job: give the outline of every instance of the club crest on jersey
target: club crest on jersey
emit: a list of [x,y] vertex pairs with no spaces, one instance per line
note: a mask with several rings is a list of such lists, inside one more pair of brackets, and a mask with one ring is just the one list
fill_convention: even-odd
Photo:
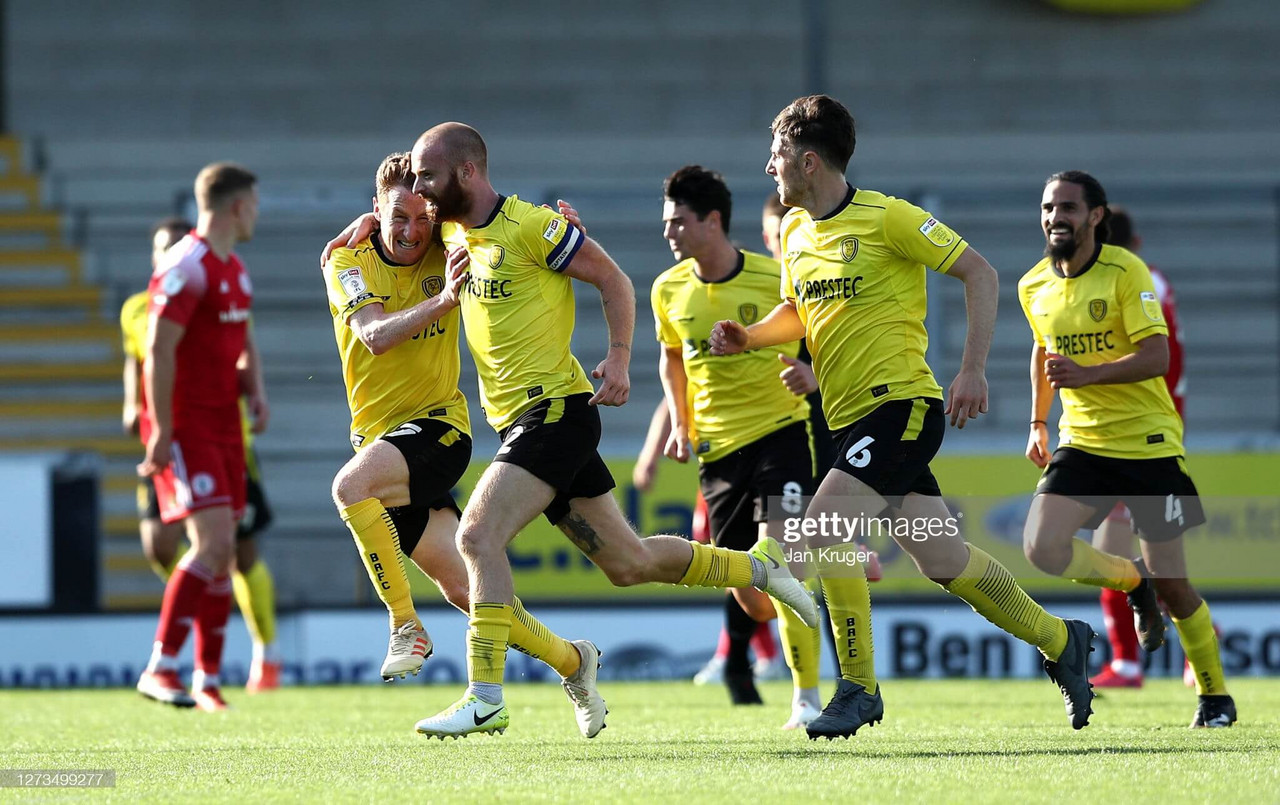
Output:
[[1106,316],[1107,310],[1107,304],[1105,300],[1101,299],[1094,299],[1090,301],[1088,310],[1091,317],[1095,322],[1100,322]]
[[423,280],[421,284],[423,291],[427,297],[434,297],[443,291],[444,287],[444,281],[443,277],[431,276]]
[[1162,321],[1161,308],[1155,292],[1141,292],[1140,296],[1141,306],[1144,314],[1150,320],[1154,322],[1158,322]]
[[242,271],[239,276],[239,283],[241,291],[247,295],[252,295],[252,286],[248,274]]
[[505,249],[500,245],[494,245],[490,252],[488,261],[490,268],[498,268],[503,262],[505,258]]
[[739,306],[739,320],[745,325],[750,325],[756,322],[758,318],[758,306],[753,303],[744,303]]
[[955,239],[955,234],[946,226],[931,216],[918,230],[931,242],[940,247],[945,247],[951,244]]
[[338,281],[349,297],[355,297],[365,292],[367,288],[362,276],[360,269],[354,267],[337,272]]
[[842,240],[840,244],[840,252],[842,259],[846,262],[850,262],[857,256],[859,245],[858,239],[849,237]]

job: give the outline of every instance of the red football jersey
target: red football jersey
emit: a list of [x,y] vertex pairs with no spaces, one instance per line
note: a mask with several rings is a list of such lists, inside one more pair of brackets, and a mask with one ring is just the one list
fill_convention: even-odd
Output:
[[1179,416],[1184,416],[1185,385],[1183,348],[1177,314],[1176,300],[1172,286],[1161,272],[1151,266],[1150,272],[1168,329],[1169,355],[1169,365],[1165,380]]
[[169,249],[162,263],[157,266],[149,285],[149,313],[186,327],[177,349],[173,401],[173,432],[192,438],[237,444],[241,442],[240,383],[236,365],[245,348],[253,289],[243,263],[234,253],[225,261],[218,258],[205,240],[193,232]]

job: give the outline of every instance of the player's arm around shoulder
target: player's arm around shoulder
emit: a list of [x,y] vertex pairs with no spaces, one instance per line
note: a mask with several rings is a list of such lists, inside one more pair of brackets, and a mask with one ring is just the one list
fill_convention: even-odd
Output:
[[584,236],[584,242],[563,272],[567,276],[594,285],[600,292],[609,334],[608,354],[592,373],[593,377],[604,381],[590,403],[617,406],[625,404],[629,397],[629,366],[634,329],[636,304],[634,288],[630,279],[595,240]]

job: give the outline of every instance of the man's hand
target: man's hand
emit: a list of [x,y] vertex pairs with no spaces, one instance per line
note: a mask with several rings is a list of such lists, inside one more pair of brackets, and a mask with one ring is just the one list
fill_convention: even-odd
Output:
[[687,463],[691,455],[687,425],[673,425],[664,448],[664,455],[681,463]]
[[611,347],[608,355],[592,373],[592,377],[604,381],[589,401],[589,405],[621,406],[626,403],[629,397],[630,384],[628,371],[629,361],[629,353],[626,347]]
[[1078,388],[1092,384],[1091,367],[1084,367],[1067,357],[1054,353],[1047,353],[1045,359],[1045,375],[1054,389],[1069,388]]
[[140,477],[148,477],[158,474],[168,466],[171,460],[171,452],[172,438],[170,434],[164,433],[157,428],[150,435],[147,442],[144,461],[136,466],[137,472]]
[[371,236],[378,226],[378,221],[376,216],[371,212],[363,214],[354,220],[336,237],[328,242],[321,254],[320,263],[322,268],[326,265],[332,253],[335,249],[344,247],[351,248],[361,241]]
[[[587,235],[587,229],[581,220],[578,211],[566,201],[558,199],[556,210],[567,219],[569,223],[579,230],[583,235]],[[548,205],[542,205],[548,209],[552,208]]]
[[123,411],[122,416],[122,428],[125,434],[130,435],[137,435],[139,431],[139,409],[135,406],[126,406]]
[[711,330],[709,341],[712,354],[717,356],[738,354],[746,350],[748,339],[747,328],[737,322],[729,320],[724,320],[716,323]]
[[651,489],[657,473],[657,457],[643,452],[638,459],[633,470],[632,482],[636,489],[642,492],[647,492]]
[[469,255],[464,248],[458,248],[448,253],[446,261],[445,275],[446,285],[440,296],[442,302],[450,308],[460,305],[460,296],[461,290],[469,275]]
[[1025,453],[1026,457],[1038,467],[1042,469],[1048,465],[1050,459],[1048,429],[1044,423],[1036,423],[1031,425],[1027,447]]
[[260,434],[266,431],[270,416],[270,411],[265,394],[258,393],[246,396],[246,405],[251,422],[251,431],[255,434]]
[[944,414],[950,416],[950,422],[952,426],[962,429],[968,420],[988,411],[988,385],[983,372],[977,370],[961,369],[948,390]]
[[787,366],[780,374],[780,378],[789,391],[798,396],[806,395],[818,390],[816,378],[810,365],[795,358],[779,354],[779,360]]

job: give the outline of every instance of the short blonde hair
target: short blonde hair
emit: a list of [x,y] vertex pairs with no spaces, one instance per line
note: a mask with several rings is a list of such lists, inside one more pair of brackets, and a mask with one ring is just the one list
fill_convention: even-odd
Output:
[[406,152],[396,152],[387,156],[378,167],[375,179],[376,195],[381,200],[385,200],[393,188],[400,187],[409,191],[413,190],[414,176],[411,167],[410,154]]

